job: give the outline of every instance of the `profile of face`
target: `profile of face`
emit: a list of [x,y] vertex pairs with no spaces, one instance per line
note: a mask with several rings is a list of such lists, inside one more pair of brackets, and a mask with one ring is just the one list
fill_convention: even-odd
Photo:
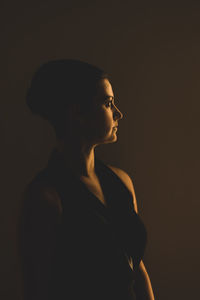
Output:
[[118,126],[119,120],[123,118],[123,115],[117,107],[114,102],[114,95],[111,84],[108,79],[101,79],[98,83],[96,95],[95,95],[91,104],[90,108],[85,107],[83,112],[78,104],[71,105],[70,109],[68,111],[67,115],[66,124],[67,134],[65,142],[68,144],[70,135],[70,140],[73,140],[73,142],[80,142],[91,146],[95,146],[100,144],[111,143],[117,141],[117,131],[116,126]]
[[101,79],[98,84],[97,92],[95,97],[93,99],[93,107],[91,111],[83,117],[82,122],[82,128],[81,130],[84,136],[86,141],[87,141],[91,144],[95,145],[115,142],[117,139],[117,131],[116,126],[118,126],[119,120],[123,118],[123,115],[117,107],[114,102],[114,95],[113,90],[111,84],[108,79]]

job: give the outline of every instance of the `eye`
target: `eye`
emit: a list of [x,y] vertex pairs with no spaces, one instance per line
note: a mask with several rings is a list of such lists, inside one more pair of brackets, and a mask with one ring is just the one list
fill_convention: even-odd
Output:
[[108,107],[112,107],[112,104],[113,100],[109,100],[111,101],[107,101],[106,106]]

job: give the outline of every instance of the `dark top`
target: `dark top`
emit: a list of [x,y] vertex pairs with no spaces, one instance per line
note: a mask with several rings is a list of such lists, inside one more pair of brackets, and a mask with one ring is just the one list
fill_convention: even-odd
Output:
[[[47,166],[36,175],[31,184],[36,182],[55,187],[60,197],[63,209],[62,220],[57,241],[57,245],[52,267],[50,289],[50,299],[63,300],[91,299],[102,300],[130,300],[135,299],[133,290],[135,271],[138,267],[143,256],[147,240],[147,233],[144,225],[140,217],[134,210],[132,194],[118,176],[107,166],[99,159],[95,155],[95,171],[100,181],[103,192],[107,200],[107,207],[93,194],[79,178],[72,174],[68,168],[64,164],[63,157],[54,148],[50,157]],[[132,270],[127,260],[127,256],[132,256],[134,270]]]

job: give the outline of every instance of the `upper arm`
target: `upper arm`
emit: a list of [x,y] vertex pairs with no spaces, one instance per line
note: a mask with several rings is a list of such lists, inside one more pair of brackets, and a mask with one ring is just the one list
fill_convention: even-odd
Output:
[[133,201],[133,205],[136,212],[137,214],[138,212],[137,202],[136,198],[135,191],[132,179],[131,178],[125,171],[119,168],[111,166],[112,165],[108,165],[108,167],[110,167],[116,174],[117,175],[118,175],[123,182],[131,193],[132,195]]
[[61,204],[58,198],[51,188],[34,188],[26,190],[25,199],[23,210],[22,225],[21,229],[22,231],[22,254],[24,283],[25,299],[48,299],[48,282],[50,278],[52,261],[56,246],[57,237],[59,226],[61,222],[62,210]]

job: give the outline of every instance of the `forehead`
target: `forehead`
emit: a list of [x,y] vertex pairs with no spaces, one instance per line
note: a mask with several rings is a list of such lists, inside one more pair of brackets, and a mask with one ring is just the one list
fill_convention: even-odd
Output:
[[111,96],[109,97],[114,97],[113,90],[111,84],[108,79],[101,79],[98,84],[97,92],[97,96],[99,99],[99,97],[103,98],[101,97],[106,97]]

